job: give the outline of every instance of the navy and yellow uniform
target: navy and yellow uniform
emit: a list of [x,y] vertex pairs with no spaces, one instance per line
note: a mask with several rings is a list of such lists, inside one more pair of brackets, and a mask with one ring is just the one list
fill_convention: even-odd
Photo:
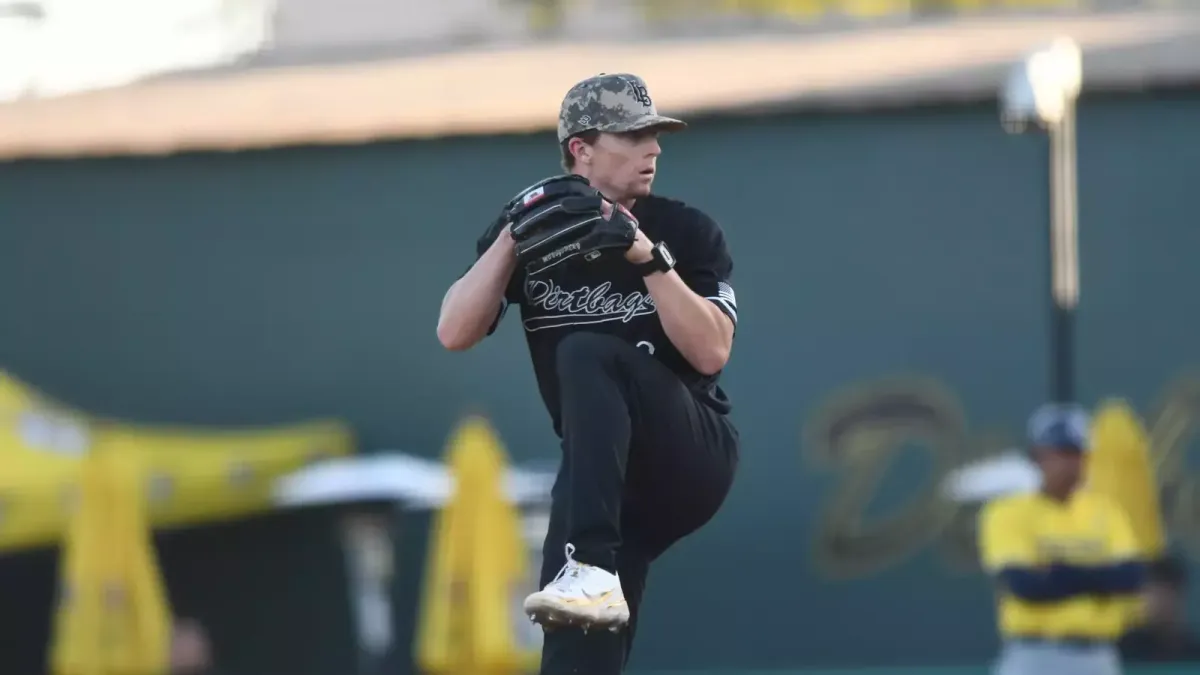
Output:
[[1126,613],[1119,597],[1136,589],[1137,545],[1126,517],[1110,499],[1081,490],[1064,504],[1039,493],[1011,496],[989,504],[982,516],[980,532],[983,564],[999,580],[998,601],[998,621],[1000,633],[1006,638],[1114,641],[1122,634]]
[[[1002,675],[1058,675],[1119,673],[1119,661],[1113,646],[1126,626],[1128,598],[1140,589],[1143,575],[1138,546],[1128,518],[1115,502],[1104,496],[1080,488],[1064,496],[1041,492],[1004,497],[989,504],[980,515],[979,542],[982,563],[997,585],[998,627],[1006,647],[997,671]],[[1031,445],[1048,452],[1086,452],[1086,416],[1079,409],[1054,407],[1038,411],[1030,425]]]

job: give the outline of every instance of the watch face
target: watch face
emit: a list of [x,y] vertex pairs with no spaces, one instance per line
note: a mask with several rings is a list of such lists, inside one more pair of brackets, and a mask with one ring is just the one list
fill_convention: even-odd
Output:
[[662,260],[669,268],[673,268],[675,264],[675,260],[665,244],[659,243],[656,248],[659,252]]

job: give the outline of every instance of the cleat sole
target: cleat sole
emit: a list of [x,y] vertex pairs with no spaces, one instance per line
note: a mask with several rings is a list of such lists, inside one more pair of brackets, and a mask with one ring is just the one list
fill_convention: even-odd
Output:
[[628,624],[629,618],[627,610],[623,607],[616,610],[610,608],[609,615],[602,618],[595,615],[599,608],[580,612],[580,608],[570,607],[565,608],[551,599],[532,596],[526,600],[524,608],[526,616],[533,622],[542,625],[544,629],[548,626],[578,628],[586,631],[593,629],[607,629],[615,633]]

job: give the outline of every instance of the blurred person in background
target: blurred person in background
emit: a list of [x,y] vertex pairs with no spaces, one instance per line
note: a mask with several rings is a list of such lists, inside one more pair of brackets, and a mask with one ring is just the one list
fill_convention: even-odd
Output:
[[[442,344],[453,351],[471,348],[494,330],[508,305],[518,304],[540,391],[563,449],[543,552],[542,589],[526,598],[525,611],[546,628],[541,665],[544,675],[617,675],[628,658],[650,564],[676,542],[702,527],[717,513],[731,487],[738,458],[738,433],[726,415],[732,406],[717,382],[731,352],[737,316],[735,296],[729,282],[733,265],[722,230],[712,218],[696,208],[650,193],[660,153],[659,132],[683,130],[684,122],[659,115],[641,78],[630,74],[603,74],[581,81],[569,90],[560,107],[558,135],[564,170],[585,178],[602,196],[603,218],[633,219],[637,237],[624,253],[589,260],[580,257],[532,275],[518,265],[507,215],[498,218],[476,244],[477,262],[445,293],[437,333]],[[536,188],[514,201],[549,206],[528,199]]]
[[1124,636],[1120,643],[1122,658],[1133,662],[1159,662],[1200,660],[1200,643],[1188,627],[1186,611],[1187,571],[1183,561],[1173,556],[1167,556],[1150,564],[1147,574],[1147,582],[1143,592],[1146,612],[1144,621]]
[[980,559],[995,581],[1002,649],[995,671],[996,675],[1120,675],[1120,657],[1116,645],[1127,617],[1127,606],[1112,598],[1136,595],[1142,588],[1145,571],[1132,529],[1125,514],[1114,502],[1099,494],[1080,490],[1089,438],[1090,417],[1081,406],[1052,404],[1041,407],[1032,415],[1028,427],[1029,452],[1042,474],[1041,490],[1000,498],[986,505],[980,516]]

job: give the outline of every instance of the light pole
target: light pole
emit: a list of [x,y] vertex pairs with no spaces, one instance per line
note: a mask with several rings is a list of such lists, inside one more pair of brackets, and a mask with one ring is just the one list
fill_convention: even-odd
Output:
[[1080,293],[1079,271],[1076,166],[1076,105],[1082,82],[1081,52],[1077,44],[1069,38],[1059,38],[1046,48],[1035,51],[1014,67],[1001,93],[1001,122],[1008,133],[1044,132],[1048,140],[1049,247],[1050,299],[1050,397],[1052,401],[1069,402],[1075,399],[1075,315]]

